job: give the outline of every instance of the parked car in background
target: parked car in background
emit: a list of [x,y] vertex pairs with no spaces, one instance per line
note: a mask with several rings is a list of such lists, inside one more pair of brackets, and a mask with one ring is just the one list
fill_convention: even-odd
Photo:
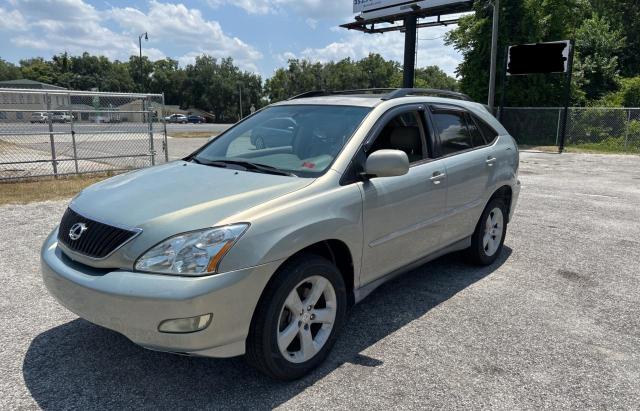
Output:
[[185,124],[189,121],[188,120],[187,116],[180,114],[174,114],[167,117],[165,117],[165,120],[170,123],[176,123]]
[[[118,332],[148,349],[198,356],[225,357],[244,355],[251,364],[272,377],[285,380],[302,377],[324,361],[347,319],[348,309],[386,281],[447,253],[463,250],[470,263],[486,266],[500,258],[507,229],[520,193],[518,148],[514,139],[486,108],[458,93],[430,90],[399,89],[390,93],[361,96],[366,91],[323,94],[319,91],[274,104],[245,119],[182,160],[117,176],[89,187],[72,200],[59,225],[46,240],[41,250],[42,272],[46,288],[64,306],[84,319]],[[273,135],[293,137],[287,146],[257,150],[246,137],[268,131]],[[395,321],[382,315],[380,323]]]
[[45,112],[35,112],[31,114],[30,119],[30,123],[34,124],[35,123],[44,123],[48,122],[48,114]]
[[69,113],[65,112],[54,112],[51,118],[53,123],[68,123],[72,121],[72,117]]
[[290,146],[292,143],[294,132],[296,128],[296,122],[291,118],[274,118],[255,128],[250,137],[251,144],[257,149],[261,149],[273,147],[279,147]]
[[189,115],[187,118],[188,122],[190,123],[197,124],[201,124],[206,122],[206,120],[204,117],[196,115]]

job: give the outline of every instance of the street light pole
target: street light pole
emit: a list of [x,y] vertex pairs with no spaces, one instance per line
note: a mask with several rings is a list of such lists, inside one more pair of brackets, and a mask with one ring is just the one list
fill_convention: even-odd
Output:
[[140,79],[140,83],[141,91],[144,91],[143,71],[142,52],[142,45],[141,41],[144,36],[145,41],[148,41],[148,33],[146,32],[140,35],[139,36],[139,61]]

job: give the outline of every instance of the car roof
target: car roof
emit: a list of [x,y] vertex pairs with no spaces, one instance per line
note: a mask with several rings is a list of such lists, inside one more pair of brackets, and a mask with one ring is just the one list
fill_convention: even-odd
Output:
[[471,98],[464,94],[447,90],[413,88],[385,89],[367,89],[336,91],[323,91],[325,90],[307,92],[293,97],[283,102],[275,103],[275,105],[307,104],[310,105],[345,105],[367,107],[375,107],[386,101],[393,101],[399,103],[403,103],[410,99],[418,97],[420,101],[430,101],[443,103],[450,102],[471,102]]
[[288,100],[275,103],[271,106],[302,105],[328,105],[351,106],[374,108],[383,104],[391,107],[406,104],[428,104],[449,105],[461,107],[475,114],[490,124],[501,134],[509,133],[491,113],[487,106],[473,101],[464,94],[445,90],[423,89],[371,89],[369,90],[355,90],[343,92],[333,92],[315,91],[296,96]]

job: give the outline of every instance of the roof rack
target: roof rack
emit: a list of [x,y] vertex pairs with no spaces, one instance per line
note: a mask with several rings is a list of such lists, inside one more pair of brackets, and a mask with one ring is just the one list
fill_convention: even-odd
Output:
[[290,98],[288,100],[326,96],[346,95],[365,94],[382,94],[381,100],[390,100],[403,97],[412,96],[436,96],[468,101],[472,101],[468,95],[462,93],[445,90],[433,89],[409,88],[372,88],[368,89],[358,89],[337,91],[319,90],[311,91],[300,94]]
[[395,88],[371,88],[367,89],[356,89],[335,91],[327,90],[316,90],[303,93],[292,97],[287,100],[292,100],[302,98],[308,98],[324,96],[341,95],[368,94],[386,94],[398,90]]
[[401,88],[395,90],[382,98],[384,100],[390,100],[392,99],[410,96],[433,96],[451,98],[455,99],[468,101],[472,101],[468,95],[462,93],[446,90],[434,89],[412,88]]

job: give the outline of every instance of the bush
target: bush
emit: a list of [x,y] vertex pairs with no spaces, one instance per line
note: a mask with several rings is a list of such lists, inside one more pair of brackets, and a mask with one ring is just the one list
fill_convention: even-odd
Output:
[[622,88],[621,92],[622,98],[622,102],[625,107],[640,107],[640,77],[633,77],[635,78],[625,79],[622,82]]

